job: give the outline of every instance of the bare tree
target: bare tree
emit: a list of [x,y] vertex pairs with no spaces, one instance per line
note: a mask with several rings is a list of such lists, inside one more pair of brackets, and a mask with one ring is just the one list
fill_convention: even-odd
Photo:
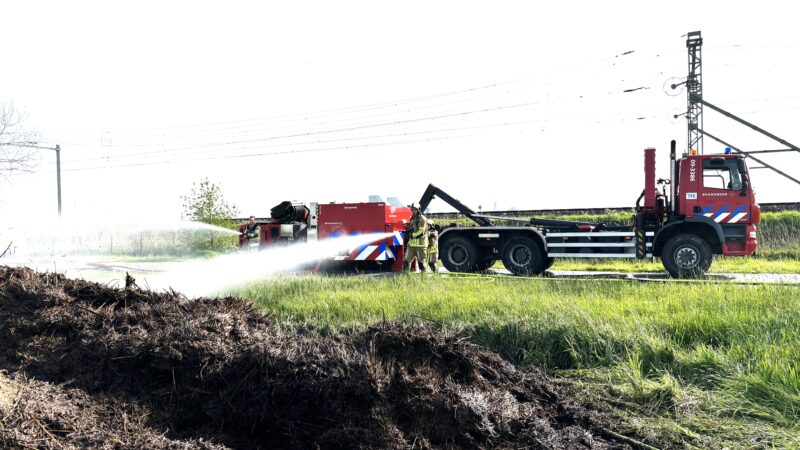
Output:
[[26,117],[22,112],[15,108],[13,104],[0,102],[0,176],[6,176],[18,172],[30,172],[33,166],[36,149],[30,146],[36,145],[37,133],[25,127],[24,122]]

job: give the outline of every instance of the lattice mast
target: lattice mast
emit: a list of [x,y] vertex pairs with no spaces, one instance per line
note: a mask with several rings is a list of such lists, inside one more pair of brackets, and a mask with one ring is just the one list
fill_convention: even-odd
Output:
[[687,153],[697,149],[698,154],[703,154],[703,104],[698,100],[702,100],[702,40],[700,31],[688,32],[686,44],[688,52],[688,74],[686,82],[687,94],[687,123],[688,127],[687,144]]

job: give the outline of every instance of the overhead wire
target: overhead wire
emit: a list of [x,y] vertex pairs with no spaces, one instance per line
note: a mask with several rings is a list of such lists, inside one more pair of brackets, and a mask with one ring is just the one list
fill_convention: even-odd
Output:
[[[352,137],[342,137],[334,139],[313,141],[311,142],[288,142],[278,145],[272,146],[293,146],[357,140],[376,139],[405,135],[428,134],[440,132],[448,132],[456,130],[462,130],[494,127],[492,125],[485,127],[481,126],[463,127],[453,127],[435,130],[409,131],[376,135],[367,135]],[[239,146],[256,142],[261,142],[278,139],[285,136],[273,136],[268,138],[252,140],[247,142],[232,142],[224,144],[216,144],[208,146],[213,150],[202,151],[198,153],[219,152],[221,147],[231,145]],[[109,161],[113,156],[106,156],[102,157],[88,158],[66,161],[71,163],[80,162],[103,161]],[[152,154],[159,158],[167,156],[176,156],[177,149],[173,149],[169,151],[147,152],[148,154]],[[521,121],[503,124],[507,126],[516,124],[544,122],[566,119],[551,118],[543,120]],[[134,154],[116,155],[112,158],[128,157],[139,158],[145,155],[139,153]],[[339,131],[337,130],[324,130],[313,133],[305,133],[298,136],[305,137],[315,133],[318,134]],[[186,150],[193,150],[192,156],[198,154],[197,149],[203,147],[195,145],[186,148]],[[574,117],[566,118],[571,120],[588,118],[585,115],[578,118]],[[369,126],[380,126],[386,124],[373,124]],[[412,120],[422,120],[431,118],[418,118]],[[233,148],[233,152],[242,148]]]
[[[161,158],[168,156],[180,156],[179,151],[192,150],[191,156],[204,153],[240,150],[238,148],[224,149],[220,147],[232,147],[261,142],[276,140],[287,136],[273,136],[268,138],[203,146],[197,145],[184,148],[165,151],[138,153],[77,159],[69,160],[64,163],[74,163],[98,161],[107,161],[111,159],[130,158],[139,158],[145,156],[151,156]],[[362,135],[354,137],[342,137],[334,139],[305,142],[286,142],[274,144],[272,146],[292,146],[345,141],[352,140],[375,139],[386,137],[405,135],[426,134],[459,130],[483,128],[487,127],[480,125],[476,126],[442,128],[433,130],[411,131],[407,130],[395,133],[372,135]],[[513,124],[534,123],[583,118],[588,116],[584,115],[579,117],[561,118],[554,118],[513,122],[501,124],[507,126]],[[197,151],[208,147],[211,149]],[[595,114],[587,117],[597,117]],[[307,133],[301,137],[308,137]],[[337,130],[326,130],[332,132]]]
[[[166,151],[170,152],[195,150],[199,148],[215,147],[259,141],[269,139],[292,138],[290,137],[305,136],[314,133],[326,133],[333,132],[348,131],[361,128],[391,125],[412,122],[416,120],[426,120],[444,118],[449,114],[439,114],[441,115],[419,119],[414,118],[386,123],[359,125],[337,129],[332,129],[301,133],[297,135],[288,135],[272,136],[268,138],[250,139],[242,139],[233,136],[223,142],[217,142],[199,145],[195,144],[182,148],[172,148],[160,149],[155,151],[130,153],[114,156],[126,156],[124,157],[152,154],[160,154]],[[399,113],[415,111],[471,101],[476,100],[473,98],[467,98],[445,103],[425,106],[414,110],[396,111],[390,111],[381,115],[393,115]],[[514,93],[507,91],[478,97],[478,99],[493,97],[500,95],[508,96]],[[84,158],[70,161],[81,161],[97,159],[108,159],[110,156],[103,156],[92,158]],[[474,111],[458,111],[450,114],[454,116],[473,113]],[[585,100],[588,96],[573,94],[573,100]],[[354,119],[345,117],[345,118],[331,122],[346,122]],[[543,102],[527,102],[524,106],[533,106]],[[554,97],[553,101],[563,101],[564,97]],[[490,108],[488,110],[498,109],[506,109],[505,105],[500,107]],[[320,122],[319,125],[324,125],[329,122]],[[260,130],[250,130],[254,133]],[[163,143],[159,146],[164,147]],[[487,109],[477,112],[483,112]]]
[[[161,165],[202,161],[230,159],[263,156],[283,155],[287,154],[329,151],[380,146],[395,145],[410,143],[427,142],[468,137],[476,134],[456,135],[415,140],[383,142],[333,147],[322,147],[307,149],[239,154],[199,158],[194,155],[189,155],[189,158],[118,165],[106,165],[61,169],[65,172],[147,166]],[[431,130],[426,133],[439,133],[449,131],[460,131],[511,126],[540,122],[565,121],[573,121],[582,117],[566,117],[555,119],[548,119],[536,121],[522,121],[515,123],[505,123],[457,128],[446,130]],[[594,125],[612,122],[631,123],[639,120],[656,118],[658,116],[638,116],[633,118],[621,119],[615,119],[611,121],[595,121]],[[363,139],[372,139],[420,134],[422,133],[400,133],[395,135],[373,136],[367,136]],[[253,147],[239,150],[248,151],[254,151]],[[274,144],[268,147],[261,147],[255,148],[275,148]],[[305,145],[313,143],[304,142],[296,145]],[[335,141],[355,140],[352,138]]]
[[[474,135],[455,135],[414,140],[383,142],[333,147],[324,147],[307,149],[227,155],[220,155],[212,157],[198,158],[192,154],[189,158],[131,164],[84,167],[66,169],[62,171],[78,171],[159,165],[200,161],[216,160],[301,153],[330,151],[359,148],[365,148],[379,146],[398,145],[408,143],[428,142],[466,137]],[[597,116],[573,117],[555,118],[540,120],[523,121],[465,127],[399,133],[345,138],[322,141],[288,143],[282,144],[286,146],[319,144],[367,139],[380,139],[390,137],[472,130],[514,126],[541,122],[572,121],[589,118]],[[629,118],[607,121],[595,121],[595,124],[606,124],[611,122],[626,123],[631,123],[641,120],[656,119],[659,115],[648,115],[644,116],[632,114]],[[253,148],[233,149],[252,152]],[[798,108],[776,109],[775,111],[779,111]],[[257,147],[260,148],[273,148],[277,146],[273,145],[268,147]],[[663,115],[666,110],[659,110]],[[541,131],[551,127],[543,127]]]
[[[263,126],[263,119],[249,119],[236,121],[218,122],[211,126],[235,125],[238,134],[231,135],[229,129],[200,130],[200,137],[204,133],[232,136],[228,141],[161,149],[156,151],[116,154],[65,161],[72,163],[78,162],[109,161],[116,158],[142,158],[151,155],[155,158],[162,158],[166,156],[177,156],[179,152],[192,150],[193,154],[215,151],[230,151],[224,147],[239,146],[277,140],[301,138],[325,134],[348,133],[374,128],[388,127],[414,123],[420,121],[433,121],[468,115],[515,108],[532,107],[543,102],[524,102],[518,104],[506,105],[467,111],[375,123],[365,123],[331,129],[320,129],[299,133],[244,139],[237,138],[247,134],[257,134],[276,129],[254,129],[245,123],[256,123]],[[534,79],[529,77],[438,94],[413,97],[405,100],[376,103],[354,107],[332,109],[320,111],[319,117],[342,115],[344,112],[357,113],[370,110],[380,110],[397,106],[405,102],[409,104],[467,93],[473,93]],[[330,121],[314,124],[319,126],[377,117],[412,113],[418,111],[505,95],[510,95],[509,91],[484,95],[476,98],[463,98],[438,104],[419,106],[401,111],[392,110],[361,117],[345,117]],[[288,142],[280,146],[308,145],[369,139],[376,139],[404,135],[439,133],[454,130],[464,130],[472,127],[452,127],[439,130],[392,132],[379,135],[348,137],[308,142]],[[308,117],[314,114],[297,113],[292,115],[278,116],[276,123],[290,123],[294,121],[308,121]],[[143,130],[147,131],[182,130],[200,127],[205,125],[188,125]],[[110,144],[100,148],[113,147],[156,146],[152,144]],[[634,54],[630,51],[600,60],[608,62],[620,57]],[[286,128],[295,128],[309,125],[301,123]],[[647,87],[638,87],[627,90],[633,91]],[[193,136],[177,134],[176,138],[183,136]],[[661,53],[654,56],[661,57]],[[164,138],[163,134],[157,137]],[[242,150],[234,148],[233,151]]]
[[[192,128],[202,128],[206,130],[215,126],[223,126],[225,130],[230,129],[229,125],[255,122],[278,123],[290,121],[303,120],[313,117],[327,116],[360,111],[383,108],[422,101],[484,90],[519,83],[543,79],[540,75],[509,80],[448,92],[377,103],[359,106],[331,109],[308,113],[296,113],[287,115],[256,119],[246,119],[202,124],[132,130],[125,130],[114,133],[120,134],[135,133],[143,131],[163,131]],[[550,69],[549,73],[556,73],[578,67],[585,69],[591,62]],[[612,62],[615,66],[619,61],[614,60],[630,52],[625,53],[599,59],[594,62],[596,64]],[[82,134],[105,135],[110,133],[77,133]],[[163,132],[149,136],[163,137]]]

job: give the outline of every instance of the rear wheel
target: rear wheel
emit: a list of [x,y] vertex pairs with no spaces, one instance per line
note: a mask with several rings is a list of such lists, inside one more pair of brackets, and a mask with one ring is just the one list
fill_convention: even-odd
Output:
[[712,262],[712,252],[710,246],[705,240],[694,234],[679,234],[669,239],[664,246],[661,254],[662,262],[667,271],[675,278],[689,278],[702,277],[710,267]]
[[476,246],[472,241],[467,238],[461,237],[453,237],[440,244],[442,251],[440,257],[444,266],[448,271],[455,272],[470,272],[474,271],[478,258],[478,251]]
[[540,245],[531,238],[523,236],[510,239],[503,250],[503,263],[508,270],[515,275],[537,275],[544,272],[546,263],[546,258]]
[[545,271],[551,268],[555,261],[555,258],[553,257],[546,257],[545,259],[545,263],[543,269]]

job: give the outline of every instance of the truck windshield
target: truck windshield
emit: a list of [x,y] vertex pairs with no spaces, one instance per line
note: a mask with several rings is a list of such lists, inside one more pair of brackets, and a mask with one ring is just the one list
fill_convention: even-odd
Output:
[[742,177],[735,159],[727,159],[718,162],[711,159],[707,159],[703,161],[703,186],[707,188],[733,190],[742,190]]

